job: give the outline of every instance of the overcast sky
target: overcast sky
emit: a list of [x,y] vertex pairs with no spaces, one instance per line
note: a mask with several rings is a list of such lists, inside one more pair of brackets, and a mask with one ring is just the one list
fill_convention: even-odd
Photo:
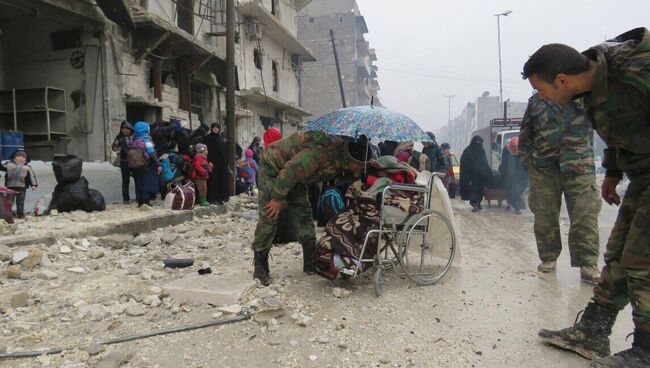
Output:
[[372,48],[376,48],[381,101],[387,107],[407,114],[427,129],[434,129],[447,123],[448,105],[445,95],[454,95],[451,108],[452,119],[460,113],[465,105],[486,90],[497,97],[499,93],[498,72],[497,23],[494,14],[512,10],[510,17],[501,17],[501,28],[504,98],[516,101],[526,101],[533,90],[520,76],[523,64],[532,53],[544,44],[557,42],[567,44],[581,50],[636,27],[650,27],[650,0],[493,0],[357,0],[369,28],[368,39]]

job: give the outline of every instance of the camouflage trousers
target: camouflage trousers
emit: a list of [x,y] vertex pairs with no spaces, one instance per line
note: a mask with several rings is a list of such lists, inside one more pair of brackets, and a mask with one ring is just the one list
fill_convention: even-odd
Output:
[[562,245],[559,218],[563,194],[565,200],[570,221],[570,227],[568,241],[571,263],[572,267],[596,266],[599,254],[599,244],[598,217],[602,204],[594,175],[562,175],[558,166],[547,168],[539,168],[529,165],[528,170],[530,185],[529,206],[534,215],[534,230],[539,256],[542,261],[555,261],[561,253]]
[[619,209],[618,215],[607,244],[605,259],[606,264],[601,273],[601,280],[595,288],[593,300],[598,304],[621,310],[627,305],[628,301],[632,303],[633,319],[636,327],[646,331],[650,332],[650,173],[639,177],[632,178]]
[[[293,229],[299,242],[304,245],[311,245],[315,244],[316,240],[315,230],[311,205],[308,197],[307,184],[298,184],[288,194],[286,200],[287,221],[289,222],[289,227]],[[257,251],[262,251],[271,248],[276,233],[278,221],[277,219],[271,219],[265,216],[264,211],[265,206],[271,201],[270,190],[271,183],[276,179],[267,175],[262,165],[258,174],[259,206],[259,218],[255,232],[252,248]]]

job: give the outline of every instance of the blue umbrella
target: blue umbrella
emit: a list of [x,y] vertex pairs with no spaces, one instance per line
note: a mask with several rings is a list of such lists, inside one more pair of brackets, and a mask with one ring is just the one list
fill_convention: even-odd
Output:
[[379,107],[367,106],[357,106],[338,110],[323,115],[314,119],[307,123],[307,130],[312,130],[325,132],[334,135],[345,136],[355,138],[364,134],[369,139],[373,139],[388,140],[400,142],[432,142],[431,138],[411,119],[403,114]]

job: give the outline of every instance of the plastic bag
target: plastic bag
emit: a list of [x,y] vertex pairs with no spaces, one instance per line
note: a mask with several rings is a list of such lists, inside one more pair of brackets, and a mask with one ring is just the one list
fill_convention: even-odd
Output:
[[40,197],[36,203],[34,211],[35,216],[42,216],[48,213],[50,205],[52,201],[52,195],[45,195]]
[[72,183],[76,182],[81,178],[82,172],[83,161],[77,157],[73,155],[68,155],[63,157],[58,157],[53,160],[53,169],[57,183],[61,184]]
[[57,184],[52,195],[52,201],[50,205],[50,210],[55,209],[61,212],[69,212],[77,210],[85,210],[89,197],[88,181],[83,176],[79,180],[73,183],[65,184]]
[[88,191],[89,195],[88,200],[86,204],[85,211],[87,212],[100,211],[104,211],[106,208],[105,200],[102,194],[98,191],[94,189],[89,189]]

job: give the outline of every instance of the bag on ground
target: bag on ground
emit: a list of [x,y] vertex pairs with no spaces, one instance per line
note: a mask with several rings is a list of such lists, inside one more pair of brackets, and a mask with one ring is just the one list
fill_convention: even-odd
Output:
[[52,201],[50,205],[50,210],[55,209],[61,212],[69,212],[79,210],[85,210],[89,197],[89,193],[88,182],[83,175],[80,179],[73,183],[63,184],[57,184],[52,195]]
[[37,216],[42,216],[47,214],[49,210],[51,202],[52,202],[52,195],[45,195],[40,197],[37,201],[35,206],[34,213]]
[[164,203],[164,207],[168,209],[177,210],[190,210],[194,208],[196,196],[194,187],[191,182],[184,185],[171,185],[171,188],[165,198]]
[[83,164],[82,160],[77,157],[73,155],[65,155],[67,156],[59,157],[55,158],[52,163],[55,176],[57,183],[62,184],[73,183],[79,180],[82,174],[82,168]]
[[105,199],[102,194],[98,191],[94,189],[89,189],[89,195],[88,200],[86,203],[86,208],[84,209],[86,212],[103,211],[106,209]]

